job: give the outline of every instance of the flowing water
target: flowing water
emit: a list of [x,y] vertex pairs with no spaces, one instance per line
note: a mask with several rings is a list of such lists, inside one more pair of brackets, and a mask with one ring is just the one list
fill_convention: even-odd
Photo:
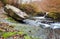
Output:
[[[32,19],[26,19],[26,20],[23,20],[25,23],[31,25],[31,26],[38,26],[38,27],[40,26],[41,29],[40,29],[41,31],[40,30],[38,34],[41,36],[40,34],[42,34],[43,37],[46,37],[44,39],[60,39],[60,37],[59,38],[60,34],[58,34],[59,32],[56,33],[55,30],[57,30],[58,31],[58,29],[60,29],[60,22],[54,22],[53,20],[50,19],[50,18],[47,19],[47,18],[44,17],[49,13],[47,13],[47,14],[41,17],[32,17],[33,18],[33,20]],[[42,30],[42,29],[44,29]],[[44,30],[44,31],[43,30]],[[43,31],[43,32],[42,31]],[[43,35],[44,34],[44,35]]]

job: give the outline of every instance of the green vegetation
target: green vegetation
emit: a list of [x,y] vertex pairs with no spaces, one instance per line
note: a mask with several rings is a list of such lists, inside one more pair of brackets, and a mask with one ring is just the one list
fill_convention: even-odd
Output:
[[[7,39],[8,38],[13,36],[19,34],[20,36],[23,36],[24,39],[39,39],[40,38],[32,37],[26,34],[25,36],[24,33],[21,32],[4,32],[2,35],[3,38]],[[23,35],[24,35],[24,36]]]
[[11,37],[17,34],[23,35],[25,33],[19,32],[6,32],[2,34],[2,37],[6,38]]
[[25,39],[31,39],[31,37],[29,36],[24,36]]
[[16,32],[21,35],[25,33],[21,31],[22,32]]
[[7,38],[14,35],[15,34],[17,33],[15,32],[5,32],[7,33],[3,33],[2,37]]
[[10,17],[5,20],[7,20],[11,22],[13,22],[17,23],[18,22],[14,20],[14,19]]

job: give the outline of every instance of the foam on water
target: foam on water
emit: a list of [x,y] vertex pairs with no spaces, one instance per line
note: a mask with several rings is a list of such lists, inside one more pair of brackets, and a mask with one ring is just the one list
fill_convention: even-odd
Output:
[[[60,23],[50,23],[52,24],[46,23],[42,23],[42,21],[46,22],[52,22],[54,21],[50,21],[47,20],[47,21],[46,21],[46,19],[47,18],[41,19],[44,17],[32,17],[36,19],[34,20],[29,19],[23,20],[26,24],[28,24],[34,26],[39,26],[45,28],[49,28],[49,27],[53,29],[60,28]],[[39,19],[39,20],[38,21],[38,19]]]

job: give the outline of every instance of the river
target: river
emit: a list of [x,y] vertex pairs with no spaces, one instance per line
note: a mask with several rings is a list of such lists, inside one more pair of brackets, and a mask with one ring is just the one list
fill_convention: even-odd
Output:
[[[54,30],[55,29],[56,29],[60,28],[60,23],[58,21],[58,23],[51,21],[53,20],[47,19],[43,16],[44,17],[33,17],[30,19],[26,19],[22,21],[26,23],[23,24],[23,23],[16,22],[9,19],[11,17],[9,17],[5,14],[4,13],[0,13],[0,22],[8,23],[9,25],[13,25],[14,27],[14,29],[18,30],[23,31],[29,35],[30,36],[35,37],[41,39],[39,38],[44,39],[48,39],[48,36],[51,30],[50,29],[50,28]],[[31,32],[32,33],[29,32],[30,30]],[[33,20],[33,18],[34,18],[34,19]]]

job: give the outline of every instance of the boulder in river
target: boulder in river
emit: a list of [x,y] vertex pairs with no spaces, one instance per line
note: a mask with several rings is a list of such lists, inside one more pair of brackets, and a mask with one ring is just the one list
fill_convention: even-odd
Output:
[[4,7],[4,11],[7,12],[8,15],[15,19],[19,20],[23,20],[29,17],[25,12],[23,12],[19,9],[11,5],[8,5],[8,4]]

